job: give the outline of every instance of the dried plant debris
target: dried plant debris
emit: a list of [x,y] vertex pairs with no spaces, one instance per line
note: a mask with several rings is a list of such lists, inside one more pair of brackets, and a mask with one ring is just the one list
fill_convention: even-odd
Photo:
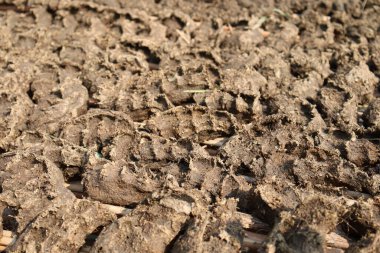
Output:
[[167,0],[127,1],[115,0],[70,1],[23,0],[0,0],[0,251],[19,252],[246,252],[379,252],[380,160],[380,34],[380,2],[375,0],[260,1],[236,0],[202,1]]

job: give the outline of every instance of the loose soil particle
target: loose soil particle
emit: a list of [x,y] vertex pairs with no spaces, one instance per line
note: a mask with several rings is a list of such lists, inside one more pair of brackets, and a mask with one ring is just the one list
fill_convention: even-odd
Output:
[[[380,176],[380,33],[380,0],[259,1],[231,0],[206,1],[156,0],[137,1],[103,0],[84,1],[76,0],[0,0],[0,236],[4,230],[17,234],[16,242],[8,248],[9,252],[111,252],[340,252],[379,252],[380,218],[379,214]],[[244,212],[265,225],[265,231],[255,231],[263,234],[264,242],[257,250],[243,247],[244,230],[236,212]],[[134,210],[120,218],[102,207],[101,203],[125,206]],[[64,186],[73,181],[82,181],[84,192],[76,195]],[[332,233],[338,234],[349,244],[337,247],[325,236]]]

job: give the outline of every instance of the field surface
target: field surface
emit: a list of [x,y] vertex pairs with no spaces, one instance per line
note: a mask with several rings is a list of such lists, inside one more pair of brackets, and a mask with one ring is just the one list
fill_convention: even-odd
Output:
[[235,252],[306,253],[380,252],[380,0],[286,0],[282,1],[220,0],[189,1],[183,0],[88,0],[0,0],[0,238],[0,250],[23,253],[46,252],[64,252],[231,253]]

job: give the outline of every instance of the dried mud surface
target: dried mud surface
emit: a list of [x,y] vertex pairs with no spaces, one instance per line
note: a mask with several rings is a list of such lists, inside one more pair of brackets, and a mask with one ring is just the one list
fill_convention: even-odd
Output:
[[[327,233],[338,233],[350,243],[345,252],[380,252],[380,13],[380,0],[257,1],[242,0],[208,1],[166,0],[132,1],[112,0],[74,1],[62,0],[0,0],[0,230],[12,230],[17,236],[17,241],[6,250],[12,252],[80,252],[85,248],[93,252],[251,252],[243,245],[244,229],[237,215],[241,211],[266,224],[266,241],[257,250],[261,252],[341,252],[332,250],[326,238]],[[103,207],[102,203],[127,207],[134,210],[124,216],[118,216]],[[81,198],[66,188],[64,184],[80,180],[85,188]]]

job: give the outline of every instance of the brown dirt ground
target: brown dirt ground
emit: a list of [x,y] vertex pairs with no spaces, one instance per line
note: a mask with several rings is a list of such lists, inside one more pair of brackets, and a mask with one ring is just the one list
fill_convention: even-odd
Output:
[[[242,244],[244,231],[236,212],[247,213],[269,225],[267,239],[258,252],[328,252],[326,234],[334,232],[347,239],[350,245],[346,252],[380,252],[380,0],[286,0],[282,1],[220,0],[154,0],[138,1],[110,0],[0,0],[0,214],[0,229],[12,230],[18,237],[8,252],[77,252],[86,247],[92,252],[248,252]],[[134,210],[121,218],[105,209],[101,203],[124,206]],[[83,198],[77,198],[64,184],[79,180],[84,184]]]

